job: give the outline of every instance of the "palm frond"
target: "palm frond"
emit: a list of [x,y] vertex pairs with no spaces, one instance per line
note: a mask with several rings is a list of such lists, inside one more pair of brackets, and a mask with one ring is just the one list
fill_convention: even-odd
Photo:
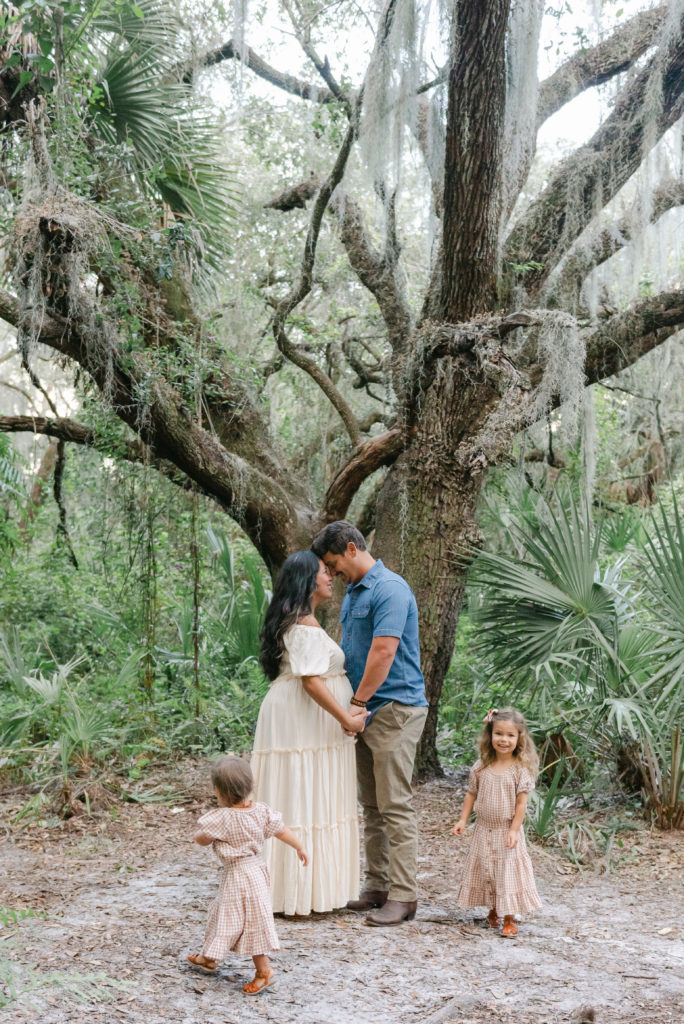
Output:
[[618,605],[618,591],[612,578],[605,584],[601,577],[598,560],[602,529],[593,526],[587,512],[570,503],[568,508],[552,509],[547,505],[544,514],[531,521],[516,521],[510,529],[523,552],[522,560],[492,552],[481,552],[472,566],[469,582],[483,590],[481,606],[472,613],[478,624],[477,647],[496,658],[503,670],[532,677],[538,666],[550,664],[555,655],[573,654],[586,672],[596,665],[615,659],[620,614],[625,615],[624,600]]
[[168,4],[155,0],[135,0],[135,3],[110,3],[97,5],[97,9],[90,22],[89,29],[93,33],[109,35],[139,49],[153,47],[158,51],[162,49],[171,51],[175,47],[180,23],[177,12]]
[[684,525],[675,498],[671,520],[661,508],[660,521],[656,515],[651,516],[650,525],[647,530],[644,550],[647,561],[644,583],[655,619],[654,628],[662,640],[659,652],[662,658],[662,663],[653,680],[667,679],[667,683],[659,699],[659,704],[677,697],[680,711],[684,697],[684,606]]

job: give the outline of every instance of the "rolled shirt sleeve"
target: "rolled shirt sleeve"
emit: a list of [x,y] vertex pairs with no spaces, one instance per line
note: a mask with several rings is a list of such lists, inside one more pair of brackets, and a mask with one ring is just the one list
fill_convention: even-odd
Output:
[[389,636],[397,638],[401,638],[404,632],[409,612],[411,601],[411,594],[408,588],[399,581],[389,580],[384,580],[377,584],[373,605],[373,637]]

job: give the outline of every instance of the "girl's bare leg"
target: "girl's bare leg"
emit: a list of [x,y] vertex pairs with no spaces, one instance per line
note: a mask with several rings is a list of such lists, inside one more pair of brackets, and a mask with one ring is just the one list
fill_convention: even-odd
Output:
[[252,955],[256,971],[254,979],[243,986],[243,991],[247,994],[252,995],[257,994],[272,984],[274,979],[274,972],[271,967],[269,957],[265,954]]

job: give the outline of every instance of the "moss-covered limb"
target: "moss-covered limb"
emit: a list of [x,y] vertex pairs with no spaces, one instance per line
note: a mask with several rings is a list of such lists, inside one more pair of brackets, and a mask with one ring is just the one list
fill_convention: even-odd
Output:
[[564,161],[545,190],[513,230],[506,243],[504,258],[508,263],[527,264],[533,261],[540,267],[529,269],[525,277],[526,289],[538,289],[597,213],[597,203],[602,207],[615,195],[641,164],[647,148],[652,147],[684,112],[684,70],[683,19],[667,36],[647,65],[625,88],[616,101],[613,112],[588,143]]
[[[633,240],[634,217],[626,216],[613,224],[604,213],[596,226],[591,228],[591,237],[587,242],[583,237],[573,246],[554,272],[552,279],[548,281],[545,295],[547,303],[570,305],[570,308],[577,308],[583,283],[592,270],[604,263]],[[650,198],[650,220],[653,224],[665,213],[674,208],[684,206],[684,182],[677,179],[663,183],[655,190]]]
[[88,447],[108,456],[115,456],[130,462],[149,464],[171,478],[175,475],[175,482],[180,482],[180,476],[177,470],[170,464],[165,465],[154,457],[154,453],[140,440],[113,439],[99,434],[92,428],[68,417],[20,416],[0,416],[0,433],[31,433],[43,435],[66,442]]
[[[184,406],[182,399],[163,378],[152,373],[144,352],[127,354],[112,328],[87,307],[88,299],[82,297],[78,314],[65,321],[50,315],[50,308],[41,322],[45,328],[35,339],[73,360],[87,370],[117,416],[130,427],[163,463],[170,463],[223,506],[245,531],[270,567],[277,568],[291,550],[309,536],[312,510],[292,492],[293,488],[275,478],[255,457],[254,462],[225,448],[217,436],[202,427]],[[6,293],[0,297],[3,318],[17,327],[22,323],[18,302]]]
[[400,276],[397,271],[398,247],[396,239],[392,240],[392,231],[388,231],[388,245],[385,253],[379,252],[373,244],[365,226],[361,210],[357,203],[347,195],[343,194],[332,199],[331,208],[338,220],[341,240],[344,246],[351,266],[361,282],[375,298],[387,329],[389,342],[393,350],[398,353],[405,351],[409,342],[412,325],[412,318]]
[[585,372],[588,383],[595,383],[618,373],[658,346],[674,333],[684,329],[684,290],[678,290],[648,298],[630,309],[607,318],[597,327],[584,331],[586,350]]
[[[316,85],[277,69],[262,58],[250,47],[246,44],[239,48],[233,39],[204,54],[196,62],[199,66],[210,67],[232,59],[240,61],[256,75],[276,87],[294,96],[322,104],[328,104],[336,101],[336,96],[330,89]],[[192,74],[192,67],[188,66],[184,71],[184,80],[189,81]]]
[[293,209],[306,207],[307,202],[314,198],[322,184],[322,178],[312,173],[310,177],[284,190],[263,205],[265,209],[273,209],[285,212],[289,212]]
[[404,443],[404,433],[400,425],[395,426],[360,445],[330,483],[323,504],[321,515],[321,524],[344,518],[350,503],[363,482],[380,467],[391,465],[403,449]]
[[582,49],[573,55],[539,86],[537,113],[537,127],[541,126],[545,121],[583,91],[604,83],[633,66],[654,42],[668,12],[668,5],[664,4],[656,8],[640,12],[620,27],[611,35],[592,48]]

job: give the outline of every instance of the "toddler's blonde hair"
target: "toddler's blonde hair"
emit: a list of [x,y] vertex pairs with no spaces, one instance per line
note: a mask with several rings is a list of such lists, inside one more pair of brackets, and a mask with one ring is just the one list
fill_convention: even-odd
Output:
[[518,742],[513,752],[513,756],[536,778],[539,770],[539,758],[524,717],[516,708],[505,708],[494,712],[491,716],[491,720],[485,723],[479,739],[479,751],[482,764],[484,768],[496,760],[496,752],[492,744],[492,737],[493,725],[498,722],[512,722],[518,731]]

